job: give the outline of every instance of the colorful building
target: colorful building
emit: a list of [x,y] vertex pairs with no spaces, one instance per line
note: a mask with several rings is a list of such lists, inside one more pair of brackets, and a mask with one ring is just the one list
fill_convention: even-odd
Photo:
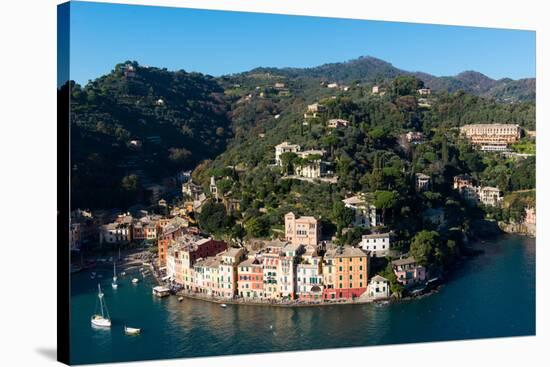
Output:
[[244,260],[245,254],[245,250],[241,248],[230,248],[216,255],[220,260],[218,279],[219,296],[230,299],[237,295],[238,288],[237,277],[238,279],[237,271],[238,265]]
[[316,246],[305,246],[305,252],[301,257],[296,268],[296,281],[297,283],[296,294],[299,299],[306,300],[321,300],[323,292],[322,257],[318,255]]
[[285,234],[286,240],[293,244],[301,244],[305,246],[317,246],[320,237],[321,231],[320,223],[313,217],[309,216],[297,217],[291,211],[285,215]]
[[407,287],[413,286],[418,284],[423,283],[427,280],[427,273],[426,268],[418,264],[416,260],[412,256],[404,259],[400,259],[392,261],[392,267],[395,274],[399,283]]
[[264,298],[263,267],[261,259],[254,256],[240,263],[238,267],[238,293],[239,297],[250,300],[260,300]]
[[495,124],[477,124],[465,125],[460,128],[460,133],[472,143],[479,145],[504,145],[514,143],[520,140],[521,136],[521,129],[519,125],[513,124]]
[[218,241],[211,238],[203,238],[193,235],[186,234],[170,241],[168,248],[166,260],[167,274],[173,281],[181,285],[186,289],[192,290],[198,287],[194,282],[194,272],[193,268],[195,264],[199,259],[203,259],[214,256],[227,249],[227,244],[223,241]]
[[331,268],[334,272],[333,282],[334,286],[333,290],[325,292],[325,298],[329,299],[338,298],[353,298],[361,296],[367,290],[368,274],[370,263],[370,255],[359,248],[347,246],[327,250],[325,257],[326,262],[331,260]]

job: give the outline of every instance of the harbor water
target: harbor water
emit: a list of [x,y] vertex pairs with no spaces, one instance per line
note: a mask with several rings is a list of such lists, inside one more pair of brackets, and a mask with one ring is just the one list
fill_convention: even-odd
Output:
[[[163,298],[153,297],[151,290],[155,284],[150,275],[142,278],[138,269],[128,270],[126,276],[119,276],[117,290],[111,288],[112,269],[94,270],[103,277],[91,280],[89,270],[73,274],[71,284],[71,363],[77,364],[207,356],[300,350],[498,337],[535,335],[535,239],[506,235],[493,240],[475,244],[486,253],[465,262],[437,293],[422,298],[381,306],[370,304],[296,308],[243,305],[230,305],[226,308],[205,301],[186,299],[180,303],[175,296]],[[112,327],[108,330],[92,329],[89,318],[95,311],[98,280],[104,290],[106,303],[112,320]],[[137,337],[124,335],[124,325],[143,329]],[[130,282],[135,276],[141,280],[137,285]]]

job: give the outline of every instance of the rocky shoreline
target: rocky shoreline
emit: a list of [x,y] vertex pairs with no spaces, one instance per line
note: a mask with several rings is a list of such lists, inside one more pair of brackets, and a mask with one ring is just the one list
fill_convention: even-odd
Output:
[[498,224],[500,229],[504,232],[510,234],[515,234],[522,235],[530,237],[536,237],[536,226],[532,224],[523,224],[513,223],[499,222]]

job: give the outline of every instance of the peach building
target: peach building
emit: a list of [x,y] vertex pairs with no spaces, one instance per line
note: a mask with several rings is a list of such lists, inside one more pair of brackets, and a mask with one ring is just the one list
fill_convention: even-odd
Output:
[[320,236],[321,229],[318,220],[311,216],[296,217],[294,213],[290,212],[285,215],[285,236],[287,241],[293,244],[308,246],[306,245],[317,246]]
[[211,238],[201,238],[197,236],[186,235],[177,238],[176,240],[171,240],[168,249],[166,258],[167,274],[173,281],[184,286],[185,289],[194,289],[195,285],[193,267],[198,260],[214,256],[225,250],[228,245],[223,241],[218,241]]
[[346,246],[333,249],[328,249],[325,255],[325,263],[330,261],[331,266],[326,268],[329,271],[333,270],[334,274],[333,280],[334,288],[324,291],[324,299],[347,298],[353,298],[361,296],[367,289],[369,264],[370,260],[369,254],[357,248]]
[[461,126],[460,130],[461,134],[474,144],[484,145],[503,144],[508,144],[517,142],[521,137],[521,129],[519,125],[511,124],[473,124]]

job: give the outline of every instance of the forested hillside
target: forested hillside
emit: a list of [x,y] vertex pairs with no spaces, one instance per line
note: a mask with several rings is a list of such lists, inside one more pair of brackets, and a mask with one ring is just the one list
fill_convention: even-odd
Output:
[[230,135],[230,123],[223,95],[223,90],[213,78],[196,73],[187,73],[183,71],[172,72],[162,69],[139,66],[136,62],[116,65],[112,72],[95,80],[84,86],[73,84],[71,90],[71,132],[72,148],[71,157],[73,165],[72,185],[73,205],[85,207],[103,207],[124,206],[134,202],[142,197],[144,184],[148,181],[155,182],[165,176],[172,176],[179,170],[192,168],[203,159],[214,157],[225,149],[226,142]]
[[[286,139],[305,148],[322,148],[329,151],[333,167],[340,179],[337,187],[341,192],[368,188],[368,179],[377,161],[385,172],[402,170],[409,173],[435,165],[440,146],[434,146],[431,152],[414,153],[411,158],[396,148],[398,137],[406,131],[420,131],[433,138],[457,134],[455,128],[464,124],[493,122],[516,123],[529,130],[535,130],[534,80],[493,80],[475,72],[466,72],[454,77],[442,78],[399,70],[386,62],[369,56],[343,63],[328,64],[314,68],[258,68],[248,72],[214,78],[206,75],[141,66],[136,62],[127,62],[116,65],[113,71],[83,86],[71,83],[72,194],[73,206],[95,208],[126,207],[137,202],[148,202],[144,188],[184,169],[191,169],[204,160],[214,160],[200,166],[196,173],[204,184],[210,171],[230,166],[250,169],[249,174],[276,181],[279,173],[264,168],[273,162],[273,147]],[[303,114],[309,104],[320,101],[328,109],[323,115],[304,124]],[[350,120],[351,128],[329,132],[325,124],[330,117]],[[459,158],[458,148],[449,143],[448,160],[454,163]],[[421,96],[415,91],[423,87],[432,87],[432,96]],[[249,180],[250,190],[261,189],[255,178]],[[326,189],[322,185],[303,195]],[[379,86],[381,93],[371,93],[374,85]],[[336,88],[327,87],[332,83],[338,84]],[[320,208],[313,199],[312,207]]]

